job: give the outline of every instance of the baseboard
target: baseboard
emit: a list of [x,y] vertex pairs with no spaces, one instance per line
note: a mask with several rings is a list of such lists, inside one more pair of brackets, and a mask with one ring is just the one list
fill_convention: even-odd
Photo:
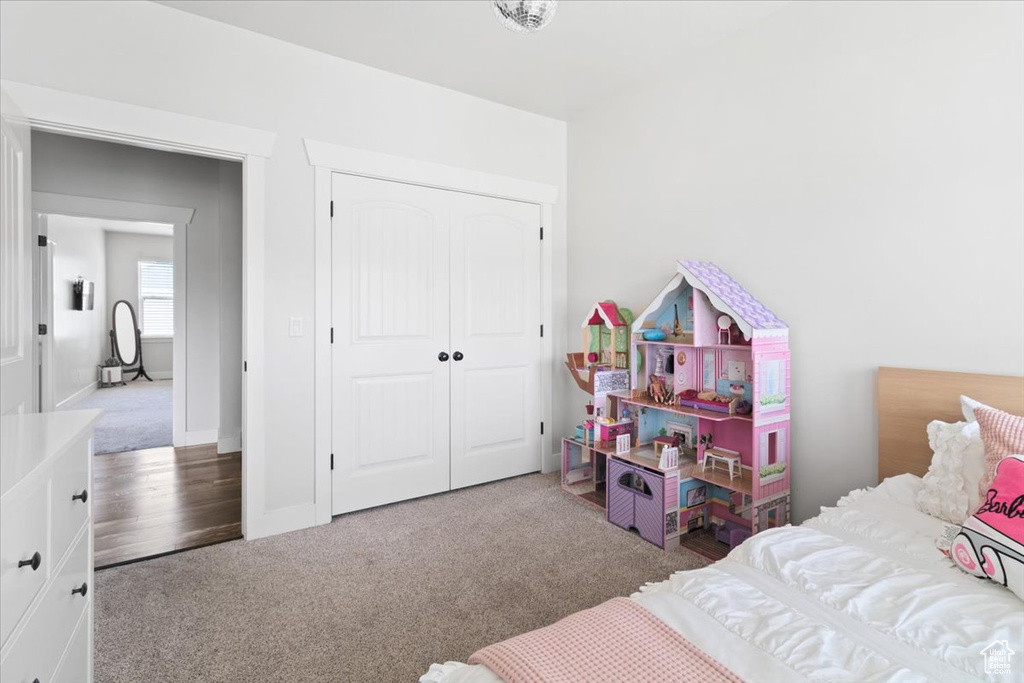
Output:
[[184,446],[189,446],[213,444],[218,442],[218,429],[204,430],[185,432],[185,441]]
[[154,380],[169,380],[173,379],[173,375],[172,371],[153,371],[147,370],[147,374]]
[[237,433],[235,436],[219,438],[217,442],[217,450],[218,454],[241,452],[241,434]]
[[66,399],[57,403],[55,409],[60,410],[73,406],[93,393],[98,389],[98,385],[96,382],[92,382],[85,386]]

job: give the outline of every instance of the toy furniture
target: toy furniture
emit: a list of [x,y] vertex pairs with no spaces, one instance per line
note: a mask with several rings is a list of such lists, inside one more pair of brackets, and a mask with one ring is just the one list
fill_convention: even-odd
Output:
[[701,471],[704,472],[710,467],[713,471],[716,463],[721,463],[726,465],[728,470],[730,482],[734,479],[736,473],[740,468],[740,456],[738,452],[722,448],[709,448],[704,450],[704,457],[701,467]]
[[608,465],[608,494],[607,517],[608,521],[626,530],[635,530],[644,539],[664,549],[667,536],[672,537],[678,535],[677,522],[678,515],[677,504],[678,477],[671,473],[657,471],[625,461],[616,456],[611,459]]
[[[632,324],[626,367],[617,360],[619,351],[584,334],[584,354],[570,354],[569,368],[580,386],[589,392],[597,415],[618,421],[627,411],[633,446],[628,454],[616,454],[614,441],[563,440],[563,488],[607,510],[608,520],[621,527],[635,529],[643,538],[663,548],[674,542],[715,561],[750,534],[788,523],[790,511],[790,356],[787,325],[737,282],[711,262],[680,261],[671,279]],[[612,331],[621,327],[606,304],[598,304],[585,318],[583,326]],[[679,447],[678,468],[661,471],[657,455],[667,446]],[[625,371],[626,381],[600,374]],[[660,534],[653,531],[654,520],[662,527]],[[588,366],[585,354],[595,359]]]
[[659,435],[653,439],[654,452],[656,456],[660,456],[663,449],[667,447],[679,447],[679,437],[675,435]]

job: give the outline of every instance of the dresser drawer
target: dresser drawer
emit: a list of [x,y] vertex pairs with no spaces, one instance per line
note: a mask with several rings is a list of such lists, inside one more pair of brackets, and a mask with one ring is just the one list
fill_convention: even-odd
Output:
[[[91,504],[89,500],[89,443],[87,439],[82,439],[74,444],[56,463],[51,486],[51,522],[52,526],[51,545],[52,560],[58,563],[88,518]],[[74,496],[81,496],[85,492],[85,500],[72,498]]]
[[90,683],[93,679],[91,653],[91,629],[92,609],[88,608],[81,619],[54,677],[51,683]]
[[[37,486],[25,489],[4,500],[0,516],[0,537],[2,544],[0,555],[0,643],[6,643],[13,629],[45,583],[52,561],[47,546],[47,524],[48,506],[47,481],[41,478]],[[40,562],[36,571],[29,565],[19,567],[19,562],[30,560],[35,553],[39,553]]]
[[87,586],[87,595],[72,594],[72,589],[80,588],[88,579],[90,566],[89,549],[90,534],[86,532],[80,537],[67,559],[41,599],[37,608],[28,618],[28,622],[17,638],[7,656],[0,665],[0,679],[3,683],[24,681],[28,683],[37,678],[41,681],[50,681],[56,670],[58,661],[70,641],[83,613],[90,604],[92,586]]

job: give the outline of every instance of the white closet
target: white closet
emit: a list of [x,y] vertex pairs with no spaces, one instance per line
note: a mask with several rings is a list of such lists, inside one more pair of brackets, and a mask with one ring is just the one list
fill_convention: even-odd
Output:
[[334,173],[332,181],[332,373],[333,515],[536,471],[541,463],[540,205]]

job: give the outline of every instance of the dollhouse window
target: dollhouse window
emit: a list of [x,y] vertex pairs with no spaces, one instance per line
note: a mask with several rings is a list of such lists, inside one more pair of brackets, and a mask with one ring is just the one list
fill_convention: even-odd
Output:
[[767,464],[770,465],[775,464],[778,460],[778,432],[772,432],[768,434],[767,453]]

